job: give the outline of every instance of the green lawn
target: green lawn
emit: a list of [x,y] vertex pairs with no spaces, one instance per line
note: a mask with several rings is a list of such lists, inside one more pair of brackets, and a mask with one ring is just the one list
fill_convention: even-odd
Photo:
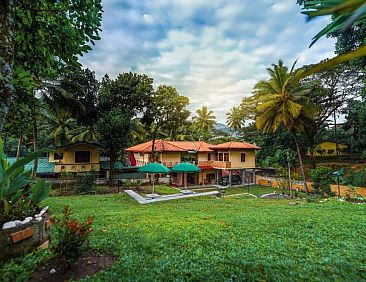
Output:
[[[46,202],[55,214],[60,214],[63,205],[69,204],[73,209],[76,217],[85,218],[90,215],[95,216],[95,231],[91,238],[91,247],[117,255],[118,261],[110,269],[91,278],[96,281],[169,281],[198,280],[211,281],[246,280],[257,281],[361,281],[366,279],[366,206],[341,203],[310,204],[303,202],[297,206],[289,206],[285,200],[251,199],[240,196],[220,198],[212,197],[195,198],[144,205],[140,205],[127,195],[105,195],[58,197],[49,198]],[[0,269],[0,275],[7,275],[12,272],[18,280],[29,275],[28,269],[32,269],[36,261],[41,257],[40,253],[13,262]]]
[[[160,195],[164,195],[179,194],[180,192],[180,190],[175,188],[173,188],[167,185],[159,185],[155,187],[155,193],[159,194]],[[153,193],[152,192],[152,187],[140,187],[138,191],[137,191],[138,193],[144,195]]]

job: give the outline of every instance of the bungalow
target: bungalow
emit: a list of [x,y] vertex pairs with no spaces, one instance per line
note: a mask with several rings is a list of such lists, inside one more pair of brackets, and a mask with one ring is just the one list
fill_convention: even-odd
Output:
[[[324,141],[315,145],[314,156],[317,157],[336,156],[337,156],[337,146],[335,142],[331,141]],[[349,154],[348,145],[340,143],[338,143],[339,153],[339,155],[344,156]],[[307,155],[311,155],[310,150],[307,153]]]
[[54,164],[56,173],[76,173],[92,171],[100,172],[100,154],[99,147],[96,143],[86,142],[80,142],[57,147],[55,150],[49,153],[49,162]]
[[[261,148],[245,142],[228,142],[217,145],[212,145],[208,143],[200,141],[195,142],[187,141],[175,141],[155,140],[155,150],[158,161],[168,167],[172,167],[181,162],[193,162],[201,168],[201,172],[188,174],[187,179],[188,183],[192,185],[203,184],[212,184],[217,183],[222,176],[229,175],[240,175],[245,182],[251,182],[255,181],[255,151]],[[152,140],[126,149],[130,155],[129,157],[132,163],[141,166],[151,161],[152,147]],[[173,184],[182,185],[183,180],[181,174],[173,174],[172,180]]]

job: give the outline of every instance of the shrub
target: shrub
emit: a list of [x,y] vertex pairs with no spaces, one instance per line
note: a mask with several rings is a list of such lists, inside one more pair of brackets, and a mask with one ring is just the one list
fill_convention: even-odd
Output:
[[349,184],[350,185],[360,187],[366,187],[366,173],[365,168],[364,168],[359,171],[350,171],[349,170],[347,179]]
[[57,235],[57,242],[54,246],[53,249],[55,252],[65,264],[66,266],[70,266],[75,260],[81,256],[84,251],[88,241],[89,234],[93,231],[92,226],[93,221],[93,217],[89,217],[86,221],[81,223],[76,220],[70,218],[72,212],[69,206],[64,206],[63,215],[62,219],[55,218],[57,217],[52,218]]
[[74,191],[79,194],[88,194],[95,193],[95,175],[92,173],[87,173],[78,177],[77,183],[75,187]]
[[330,184],[334,183],[333,169],[326,167],[319,166],[318,168],[310,170],[310,175],[314,183],[313,186],[315,194],[332,196],[333,194],[330,188]]
[[39,203],[43,200],[48,197],[51,185],[47,183],[43,180],[37,181],[31,178],[31,171],[25,171],[25,165],[46,152],[48,150],[40,150],[18,160],[12,164],[8,162],[3,149],[3,143],[0,139],[0,225],[5,222],[11,220],[19,220],[29,216],[33,216],[36,212],[40,210]]

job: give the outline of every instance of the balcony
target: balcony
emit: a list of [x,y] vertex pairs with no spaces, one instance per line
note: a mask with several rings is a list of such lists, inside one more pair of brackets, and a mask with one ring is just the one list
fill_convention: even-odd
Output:
[[209,160],[211,161],[198,161],[198,166],[211,166],[215,168],[225,169],[227,168],[231,168],[231,162],[227,161],[215,161]]
[[[231,162],[225,161],[213,161],[209,160],[211,161],[195,161],[191,162],[199,166],[210,166],[214,168],[224,169],[229,168],[231,168]],[[161,163],[169,168],[171,168],[181,162],[161,162]],[[141,167],[149,162],[140,161],[137,161],[136,167],[137,166]]]

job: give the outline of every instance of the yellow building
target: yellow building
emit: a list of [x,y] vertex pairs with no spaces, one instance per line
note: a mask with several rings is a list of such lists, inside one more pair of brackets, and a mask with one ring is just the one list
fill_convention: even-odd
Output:
[[55,164],[55,173],[75,173],[93,171],[100,171],[100,154],[98,145],[94,143],[83,142],[76,143],[57,147],[55,151],[49,153],[49,162]]
[[[314,151],[314,156],[317,157],[336,156],[337,156],[337,152],[336,149],[337,147],[335,142],[331,141],[326,141],[316,144]],[[348,146],[344,144],[338,143],[339,153],[339,155],[343,156],[344,155],[348,155]],[[307,154],[310,155],[310,151],[309,150]]]
[[[188,174],[188,184],[212,184],[217,183],[221,176],[233,173],[242,176],[245,170],[249,169],[253,170],[255,167],[255,151],[261,148],[245,142],[228,142],[217,145],[212,145],[205,142],[175,141],[155,140],[155,154],[157,161],[165,165],[170,168],[181,162],[191,162],[197,165],[202,170],[198,173]],[[141,166],[151,162],[152,142],[148,142],[131,147],[126,150],[133,158],[132,165]],[[182,175],[173,175],[173,179],[178,185],[182,185]]]

